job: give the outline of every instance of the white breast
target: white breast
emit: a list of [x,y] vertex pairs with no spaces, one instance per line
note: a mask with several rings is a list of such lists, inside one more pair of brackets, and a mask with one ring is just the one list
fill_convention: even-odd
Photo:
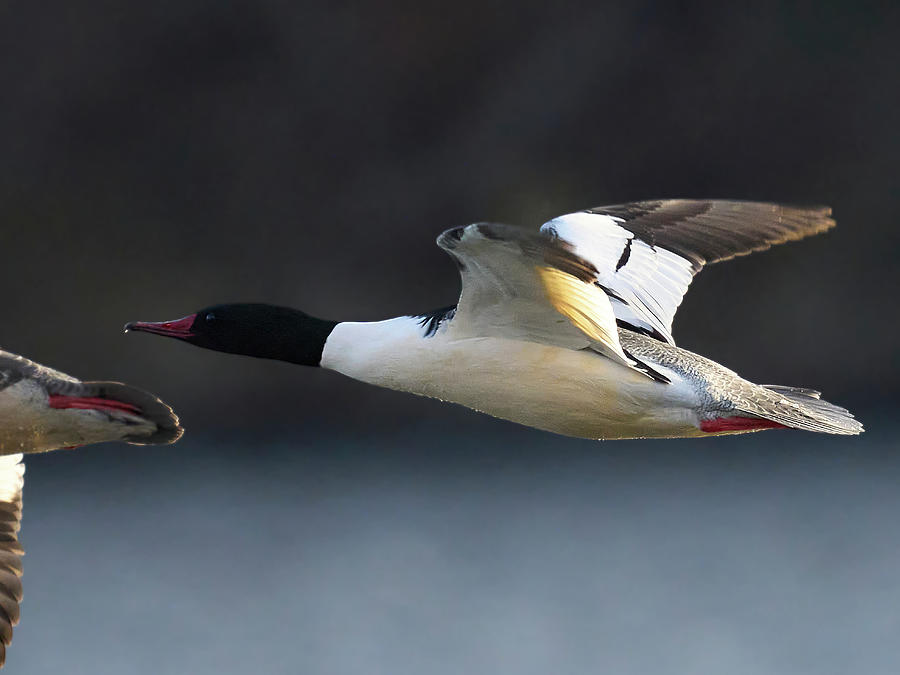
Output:
[[508,420],[566,435],[598,439],[702,434],[697,427],[695,393],[674,373],[666,372],[673,384],[660,384],[589,350],[571,350],[529,342],[491,337],[452,339],[445,329],[426,339],[417,319],[402,317],[380,322],[338,324],[327,341],[323,353],[322,366],[371,384],[454,402]]

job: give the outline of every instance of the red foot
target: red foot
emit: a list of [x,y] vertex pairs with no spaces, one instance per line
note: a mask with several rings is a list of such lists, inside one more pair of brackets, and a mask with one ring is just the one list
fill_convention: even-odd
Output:
[[776,428],[787,428],[785,425],[766,419],[735,416],[736,417],[719,418],[701,421],[700,427],[702,431],[712,433],[726,431],[746,431],[759,429]]
[[81,397],[58,395],[49,395],[49,407],[59,409],[75,409],[98,410],[110,412],[125,412],[137,415],[141,415],[141,411],[137,406],[119,401],[96,397]]

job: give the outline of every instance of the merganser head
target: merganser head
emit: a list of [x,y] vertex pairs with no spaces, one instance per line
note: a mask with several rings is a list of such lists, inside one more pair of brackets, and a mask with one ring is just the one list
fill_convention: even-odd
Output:
[[176,320],[160,322],[132,322],[125,325],[125,331],[145,332],[178,339],[200,347],[229,353],[281,360],[304,365],[319,366],[326,338],[337,323],[312,317],[299,310],[265,304],[249,303],[236,303],[210,306]]

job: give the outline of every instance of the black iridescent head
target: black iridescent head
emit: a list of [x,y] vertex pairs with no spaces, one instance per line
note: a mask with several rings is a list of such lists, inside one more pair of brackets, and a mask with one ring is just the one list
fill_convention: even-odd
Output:
[[124,330],[145,332],[175,338],[208,349],[263,358],[275,359],[303,365],[319,366],[325,341],[337,323],[315,318],[295,309],[264,304],[237,303],[211,306],[177,320],[162,322],[133,322],[126,325]]

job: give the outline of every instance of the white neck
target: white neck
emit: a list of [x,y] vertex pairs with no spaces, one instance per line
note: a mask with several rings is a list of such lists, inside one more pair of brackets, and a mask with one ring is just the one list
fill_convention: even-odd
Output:
[[394,389],[412,391],[409,385],[414,385],[416,367],[432,361],[435,355],[435,337],[425,338],[420,318],[406,316],[375,322],[339,322],[327,339],[322,353],[321,366],[365,382]]

